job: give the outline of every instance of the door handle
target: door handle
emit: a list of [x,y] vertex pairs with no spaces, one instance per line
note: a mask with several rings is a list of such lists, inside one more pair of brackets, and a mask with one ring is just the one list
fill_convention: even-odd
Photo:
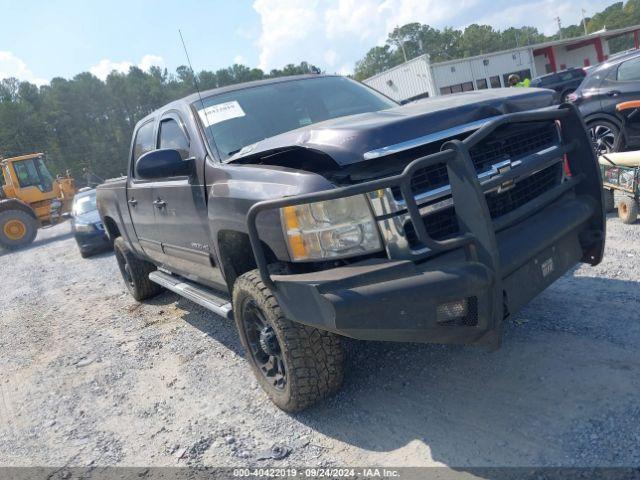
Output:
[[619,91],[615,90],[607,92],[609,93],[606,94],[611,97],[616,97],[620,95],[622,93]]
[[135,207],[138,203],[138,201],[136,199],[132,198],[128,200],[128,203],[133,207]]
[[164,200],[158,199],[154,201],[153,204],[156,208],[161,209],[165,207],[166,206],[166,202]]

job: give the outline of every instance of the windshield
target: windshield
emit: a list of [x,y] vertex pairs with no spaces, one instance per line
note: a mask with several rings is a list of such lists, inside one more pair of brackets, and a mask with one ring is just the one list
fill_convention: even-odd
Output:
[[95,192],[93,193],[81,196],[80,197],[76,196],[74,203],[73,210],[75,215],[81,215],[92,211],[97,210],[96,200],[96,196]]
[[199,101],[195,104],[209,141],[225,160],[247,146],[269,137],[319,122],[343,116],[382,110],[398,106],[395,102],[356,82],[342,77],[320,77],[280,82],[230,92],[205,98],[202,105]]

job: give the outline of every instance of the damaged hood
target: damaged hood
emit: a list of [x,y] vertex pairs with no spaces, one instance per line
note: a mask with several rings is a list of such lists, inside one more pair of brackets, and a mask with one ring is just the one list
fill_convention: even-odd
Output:
[[309,149],[330,156],[339,166],[345,166],[376,157],[370,152],[421,137],[504,114],[547,107],[553,104],[554,94],[552,90],[529,88],[507,88],[485,90],[437,97],[385,110],[336,118],[280,134],[245,147],[239,152],[228,159],[226,163],[259,163],[261,159],[286,151],[299,148]]

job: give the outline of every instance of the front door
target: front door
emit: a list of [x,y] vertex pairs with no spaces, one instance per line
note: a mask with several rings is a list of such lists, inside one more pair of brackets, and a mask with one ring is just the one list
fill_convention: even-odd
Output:
[[[628,101],[640,100],[640,57],[636,57],[623,62],[606,77],[601,86],[602,93],[601,98],[602,110],[608,112],[615,112],[615,106],[620,103]],[[630,123],[626,139],[630,146],[635,147],[638,143],[638,131],[635,124]]]
[[[163,263],[172,271],[198,281],[216,286],[225,287],[220,271],[213,262],[209,242],[206,194],[203,177],[195,171],[191,176],[170,178],[155,183],[154,194],[156,226],[164,255]],[[157,148],[171,148],[179,151],[183,159],[191,158],[192,152],[189,137],[182,121],[177,112],[171,112],[163,115],[158,129]],[[205,162],[202,158],[195,161]],[[196,171],[200,165],[194,165]]]
[[162,260],[162,253],[161,244],[157,236],[155,217],[155,208],[153,204],[153,190],[154,182],[136,178],[134,164],[140,156],[154,149],[154,121],[149,121],[141,126],[136,133],[132,150],[132,166],[127,187],[127,204],[139,243],[144,252],[152,259],[158,262]]

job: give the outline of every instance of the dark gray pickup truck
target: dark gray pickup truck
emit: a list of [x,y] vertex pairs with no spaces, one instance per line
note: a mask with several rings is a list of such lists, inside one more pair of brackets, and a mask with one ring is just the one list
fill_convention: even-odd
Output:
[[605,229],[600,173],[580,115],[572,105],[553,106],[553,91],[534,89],[498,89],[441,97],[401,106],[365,86],[342,77],[313,75],[278,79],[221,88],[173,102],[145,117],[135,126],[127,177],[111,180],[98,188],[98,207],[125,281],[132,295],[140,301],[167,288],[223,316],[234,318],[250,364],[263,388],[280,409],[299,411],[340,388],[343,376],[342,336],[371,340],[473,344],[498,347],[502,322],[580,261],[596,266],[603,254]]

